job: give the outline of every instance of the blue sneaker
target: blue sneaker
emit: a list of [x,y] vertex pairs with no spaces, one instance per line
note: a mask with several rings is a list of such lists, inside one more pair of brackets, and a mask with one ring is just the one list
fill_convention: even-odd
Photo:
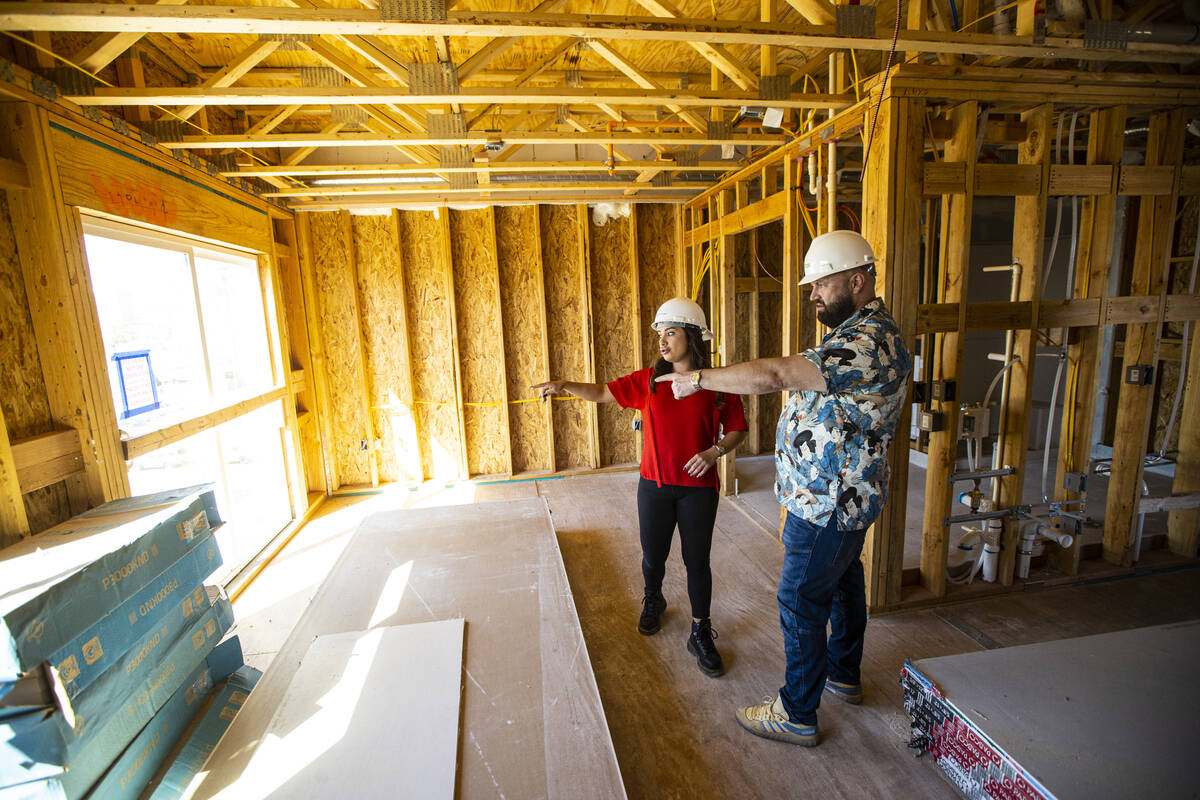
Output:
[[824,691],[844,702],[855,705],[861,704],[863,700],[863,692],[861,684],[850,684],[837,682],[827,678],[824,687]]
[[746,730],[758,736],[797,745],[808,747],[816,746],[819,742],[818,726],[792,723],[779,696],[773,699],[766,697],[760,705],[739,708],[736,713],[738,723]]

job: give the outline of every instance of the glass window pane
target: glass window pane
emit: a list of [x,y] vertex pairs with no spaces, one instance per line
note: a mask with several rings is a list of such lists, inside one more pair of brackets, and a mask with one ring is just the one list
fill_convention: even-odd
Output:
[[292,519],[281,430],[284,423],[281,403],[272,403],[217,427],[224,462],[228,503],[225,516],[231,521],[230,529],[217,539],[228,564],[245,564],[252,558]]
[[[190,264],[186,252],[152,247],[90,234],[84,238],[119,427],[132,438],[211,411],[211,403]],[[147,350],[159,408],[124,418],[125,404],[115,354]],[[144,361],[134,363],[143,368]]]
[[197,253],[195,264],[207,347],[209,354],[214,392],[220,406],[268,391],[273,385],[267,327],[257,264],[253,259],[220,259],[207,257],[202,251]]
[[[203,483],[214,483],[220,485],[221,473],[216,436],[212,431],[205,431],[135,458],[129,465],[129,475],[131,495],[139,495]],[[218,505],[224,517],[225,510],[220,489],[218,488]]]

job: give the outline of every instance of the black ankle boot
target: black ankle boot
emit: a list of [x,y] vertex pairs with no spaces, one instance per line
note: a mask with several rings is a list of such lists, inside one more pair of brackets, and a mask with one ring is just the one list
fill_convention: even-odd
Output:
[[700,670],[711,677],[720,677],[724,672],[723,661],[715,646],[714,640],[717,636],[717,632],[712,629],[710,619],[706,618],[698,622],[693,621],[691,633],[687,643],[687,648],[690,653],[696,656]]
[[643,599],[643,605],[638,624],[638,631],[643,635],[648,636],[657,633],[661,628],[660,618],[666,609],[667,603],[660,590],[654,593],[646,592]]

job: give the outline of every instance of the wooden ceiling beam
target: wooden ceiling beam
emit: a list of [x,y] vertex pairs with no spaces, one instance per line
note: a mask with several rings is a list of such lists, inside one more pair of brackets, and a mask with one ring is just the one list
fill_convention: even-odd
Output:
[[[488,43],[473,54],[457,68],[457,75],[460,83],[466,80],[477,72],[518,41],[522,37],[499,37]],[[551,13],[556,12],[566,5],[567,0],[545,0],[534,8],[531,13]]]
[[[501,36],[565,36],[618,40],[691,42],[782,46],[806,48],[829,47],[887,51],[893,44],[884,38],[837,36],[830,27],[760,22],[577,14],[532,14],[524,12],[450,11],[446,22],[409,22],[383,21],[371,10],[320,8],[301,9],[254,6],[171,6],[92,3],[25,3],[0,1],[0,30],[30,31],[161,32],[220,34],[312,33],[323,35],[496,37]],[[1153,61],[1190,63],[1200,56],[1200,46],[1132,42],[1123,50],[1088,48],[1080,37],[1046,37],[1044,44],[1029,44],[1027,37],[958,32],[946,33],[904,30],[896,43],[898,50],[1092,61]]]
[[[141,39],[145,34],[141,32],[127,32],[125,33],[108,33],[99,35],[73,57],[74,61],[85,69],[94,73],[104,68]],[[189,0],[154,0],[159,5],[185,5]]]
[[384,135],[357,133],[276,134],[264,136],[222,135],[185,136],[179,141],[162,141],[161,145],[170,149],[209,149],[226,147],[257,148],[291,148],[387,146],[400,145],[410,146],[423,145],[432,146],[455,145],[482,146],[490,141],[501,141],[518,144],[615,144],[708,145],[736,144],[775,145],[784,143],[788,138],[781,134],[735,134],[733,139],[713,139],[697,134],[658,133],[650,135],[626,132],[593,131],[588,133],[539,135],[531,133],[500,134],[484,132],[470,132],[464,137],[436,138],[418,134],[398,134]]
[[[212,87],[97,88],[93,94],[63,96],[80,106],[194,105],[199,106],[309,105],[398,104],[408,106],[437,106],[455,102],[466,104],[579,104],[594,105],[600,101],[619,106],[650,107],[664,105],[670,108],[717,107],[733,108],[764,103],[756,95],[724,90],[672,90],[659,87],[637,93],[624,89],[579,89],[511,87],[486,87],[463,89],[454,94],[413,94],[390,87],[278,88]],[[853,95],[813,93],[769,102],[772,106],[801,109],[845,108],[854,103]],[[278,46],[279,42],[264,42],[258,44]]]
[[[306,43],[307,48],[347,78],[351,83],[361,87],[380,88],[381,82],[370,73],[364,70],[333,47],[318,39],[314,39]],[[396,104],[384,104],[401,119],[407,123],[407,127],[415,131],[427,131],[427,123],[423,115],[418,117],[412,110]]]
[[[565,52],[577,42],[573,39],[565,39],[563,42],[533,66],[518,75],[512,84],[513,88],[521,87],[528,81],[534,78],[546,69]],[[496,108],[499,104],[489,104],[480,111],[466,123],[466,128],[470,130]],[[460,75],[460,83],[462,79]]]
[[[669,91],[647,76],[605,42],[594,40],[588,43],[592,50],[598,54],[631,79],[637,85],[644,89],[661,92]],[[676,113],[697,131],[706,132],[707,128],[702,117],[695,113],[685,111],[682,106],[677,103],[664,103],[670,110]]]
[[[290,188],[275,192],[264,193],[262,197],[319,197],[410,194],[420,192],[439,191],[448,194],[456,193],[471,194],[478,193],[478,189],[451,190],[443,183],[420,184],[351,186],[328,185],[304,188]],[[631,182],[608,181],[592,183],[571,182],[551,183],[487,184],[487,191],[496,193],[517,192],[541,192],[569,190],[577,192],[602,191],[610,192],[632,188]],[[659,187],[661,192],[678,192],[683,200],[703,187],[697,186]]]
[[491,191],[493,184],[488,184],[477,189],[455,195],[445,191],[416,193],[410,196],[388,196],[369,198],[346,198],[309,202],[295,202],[288,204],[292,211],[319,211],[343,209],[400,208],[412,208],[426,209],[432,205],[451,205],[483,202],[494,206],[548,203],[639,202],[648,203],[684,203],[688,198],[686,194],[656,189],[643,191],[634,197],[624,196],[618,188],[608,194],[570,192],[568,186],[557,191],[533,192],[509,195],[499,194],[493,198],[484,194]]
[[835,25],[835,15],[831,3],[826,0],[785,0],[789,5],[795,9],[809,22],[815,25]]
[[[221,173],[224,177],[307,176],[334,177],[355,177],[441,173],[462,173],[484,171],[503,173],[516,173],[599,172],[608,170],[606,165],[571,161],[533,161],[496,164],[486,163],[460,168],[446,168],[424,164],[361,164],[270,166],[252,166]],[[681,166],[668,159],[650,162],[644,161],[617,165],[617,171],[640,171],[646,169],[661,169],[676,172],[723,172],[739,168],[738,163],[726,161],[700,163],[694,166]]]
[[[274,52],[283,43],[277,40],[258,40],[253,42],[235,57],[228,66],[210,78],[197,90],[203,92],[231,86],[247,71],[264,58]],[[196,103],[187,106],[176,112],[165,112],[160,119],[189,119],[210,104],[207,103]]]
[[[729,77],[743,90],[757,90],[758,80],[754,73],[747,69],[724,47],[706,42],[689,42],[690,46]],[[682,15],[677,8],[664,0],[637,0],[637,2],[657,17],[679,19]]]

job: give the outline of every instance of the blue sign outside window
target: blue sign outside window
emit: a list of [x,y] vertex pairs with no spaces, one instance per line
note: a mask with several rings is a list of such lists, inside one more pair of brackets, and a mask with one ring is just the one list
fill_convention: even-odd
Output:
[[119,417],[124,419],[159,408],[156,384],[148,350],[139,350],[115,353],[110,357],[116,364],[120,384],[123,409]]

